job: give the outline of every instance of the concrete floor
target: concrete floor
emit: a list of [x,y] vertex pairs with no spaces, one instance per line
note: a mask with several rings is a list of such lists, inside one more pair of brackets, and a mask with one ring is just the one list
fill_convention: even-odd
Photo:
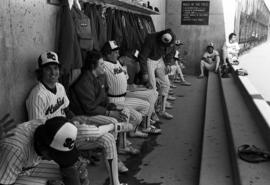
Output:
[[[162,120],[163,123],[160,126],[163,131],[161,135],[156,136],[152,136],[146,139],[129,139],[143,152],[138,156],[120,156],[129,169],[128,173],[124,175],[120,175],[120,182],[126,182],[130,185],[198,185],[201,151],[202,133],[204,115],[206,79],[198,79],[195,77],[187,76],[186,79],[192,83],[192,87],[179,86],[174,90],[177,100],[173,103],[174,109],[168,111],[174,115],[174,119],[169,121]],[[91,185],[108,185],[108,178],[103,162],[99,162],[96,166],[90,165],[89,170]]]

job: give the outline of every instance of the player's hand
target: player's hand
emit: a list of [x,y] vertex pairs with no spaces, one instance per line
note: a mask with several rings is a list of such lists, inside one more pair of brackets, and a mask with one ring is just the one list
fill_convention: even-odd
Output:
[[88,116],[75,116],[70,120],[76,125],[87,124],[92,125],[90,124],[94,124]]
[[130,114],[129,109],[127,108],[125,108],[120,111],[121,121],[123,122],[127,122],[129,118]]
[[153,86],[148,82],[145,86],[147,89],[153,89]]
[[120,112],[119,110],[114,110],[110,111],[108,116],[112,117],[118,120],[119,121],[121,121],[121,117]]
[[167,65],[165,68],[165,74],[169,74],[171,71],[171,66]]
[[0,120],[0,139],[3,139],[14,135],[14,133],[10,132],[8,132],[17,126],[17,124],[13,121],[15,120],[10,118],[10,114],[7,114],[3,116]]
[[143,74],[142,77],[143,82],[146,83],[149,81],[149,75],[147,74]]

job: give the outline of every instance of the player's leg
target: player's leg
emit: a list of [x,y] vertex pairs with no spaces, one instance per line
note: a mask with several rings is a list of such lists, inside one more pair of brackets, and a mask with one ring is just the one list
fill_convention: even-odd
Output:
[[[155,114],[155,104],[157,100],[158,96],[158,92],[156,90],[152,89],[151,90],[139,91],[128,92],[127,95],[129,97],[133,97],[141,99],[146,101],[149,102],[150,106],[149,109],[149,113],[144,117],[143,124],[142,128],[143,127],[142,131],[147,133],[154,134],[161,133],[161,129],[156,128],[155,126],[151,125],[151,120],[152,114]],[[159,119],[157,117],[155,121]]]
[[83,141],[78,147],[79,150],[88,150],[93,148],[94,147],[101,147],[103,150],[105,159],[105,163],[107,168],[108,173],[110,177],[110,184],[119,184],[118,171],[118,159],[117,155],[116,144],[113,135],[109,133],[107,133],[97,138],[92,142],[87,141]]
[[152,113],[150,111],[150,106],[149,102],[146,101],[142,99],[130,97],[126,97],[125,100],[124,104],[128,107],[131,107],[142,114],[143,116],[147,116]]
[[159,62],[159,66],[156,70],[156,74],[157,78],[159,78],[160,87],[159,90],[159,94],[161,97],[161,110],[159,114],[164,118],[167,119],[172,119],[173,117],[172,115],[166,112],[166,103],[170,87],[170,82],[168,77],[169,76],[165,74],[165,67],[164,63],[162,59],[160,59]]
[[203,60],[201,60],[200,67],[200,73],[199,77],[201,78],[205,76],[204,72],[205,68],[206,70],[210,71],[214,70],[215,66],[215,64],[210,64],[206,62]]
[[148,78],[149,83],[155,91],[157,89],[156,84],[155,70],[156,70],[158,63],[158,61],[153,61],[155,60],[148,59],[147,62],[148,77],[149,79]]
[[154,111],[154,107],[158,97],[158,93],[157,91],[153,89],[148,89],[150,90],[140,91],[127,92],[127,97],[129,97],[138,98],[146,101],[149,102],[150,106],[149,108],[150,114],[151,115]]
[[133,124],[134,128],[135,128],[134,131],[129,132],[129,136],[132,137],[140,137],[144,138],[148,136],[149,135],[140,131],[139,127],[143,120],[143,115],[139,112],[137,111],[133,108],[129,106],[126,107],[129,109],[130,113],[130,123]]
[[177,77],[179,74],[180,80],[181,81],[176,81],[174,82],[178,82],[181,84],[179,85],[187,86],[191,86],[191,83],[187,82],[184,77],[182,70],[178,63],[179,62],[176,62],[177,70],[176,68]]

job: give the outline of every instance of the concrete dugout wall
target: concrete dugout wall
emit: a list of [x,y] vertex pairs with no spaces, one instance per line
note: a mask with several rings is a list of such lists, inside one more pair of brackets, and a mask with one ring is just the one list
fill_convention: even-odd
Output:
[[45,50],[54,50],[56,43],[56,27],[57,13],[59,8],[60,7],[48,4],[46,0],[1,0],[0,3],[0,88],[1,86],[0,95],[0,116],[8,112],[9,112],[16,121],[26,121],[25,103],[25,99],[29,91],[36,82],[35,74],[34,72],[37,66],[37,62],[36,61],[39,54]]

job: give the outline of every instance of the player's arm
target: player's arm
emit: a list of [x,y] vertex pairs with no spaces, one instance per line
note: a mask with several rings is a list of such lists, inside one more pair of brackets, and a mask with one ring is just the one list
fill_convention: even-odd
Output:
[[141,70],[143,74],[147,73],[147,59],[149,58],[151,51],[151,50],[153,46],[151,45],[152,41],[150,37],[148,35],[145,39],[138,57],[138,60],[140,64]]
[[107,109],[104,107],[99,105],[99,102],[101,97],[96,97],[95,94],[94,89],[96,88],[92,82],[88,80],[89,81],[85,80],[84,81],[80,83],[75,86],[74,90],[77,96],[76,96],[82,107],[81,107],[87,115],[91,116],[92,115],[106,115],[106,113]]
[[202,60],[208,63],[210,63],[210,62],[207,56],[207,53],[205,52],[201,59]]
[[0,154],[1,152],[0,159],[0,184],[9,185],[14,184],[19,175],[22,171],[24,162],[26,160],[23,155],[25,153],[20,150],[9,145],[2,145],[0,148]]
[[17,124],[13,121],[15,120],[10,118],[10,114],[9,113],[5,115],[0,119],[0,139],[6,138],[15,135],[11,132],[10,134],[10,130],[11,130],[16,127]]
[[29,98],[26,103],[26,106],[28,114],[28,118],[29,120],[36,119],[46,119],[45,114],[45,106],[46,102],[44,102],[44,98],[40,95],[35,95],[37,96],[33,96],[29,97]]
[[70,109],[69,107],[68,107],[64,109],[64,113],[65,111],[66,116],[68,119],[72,119],[75,115]]

